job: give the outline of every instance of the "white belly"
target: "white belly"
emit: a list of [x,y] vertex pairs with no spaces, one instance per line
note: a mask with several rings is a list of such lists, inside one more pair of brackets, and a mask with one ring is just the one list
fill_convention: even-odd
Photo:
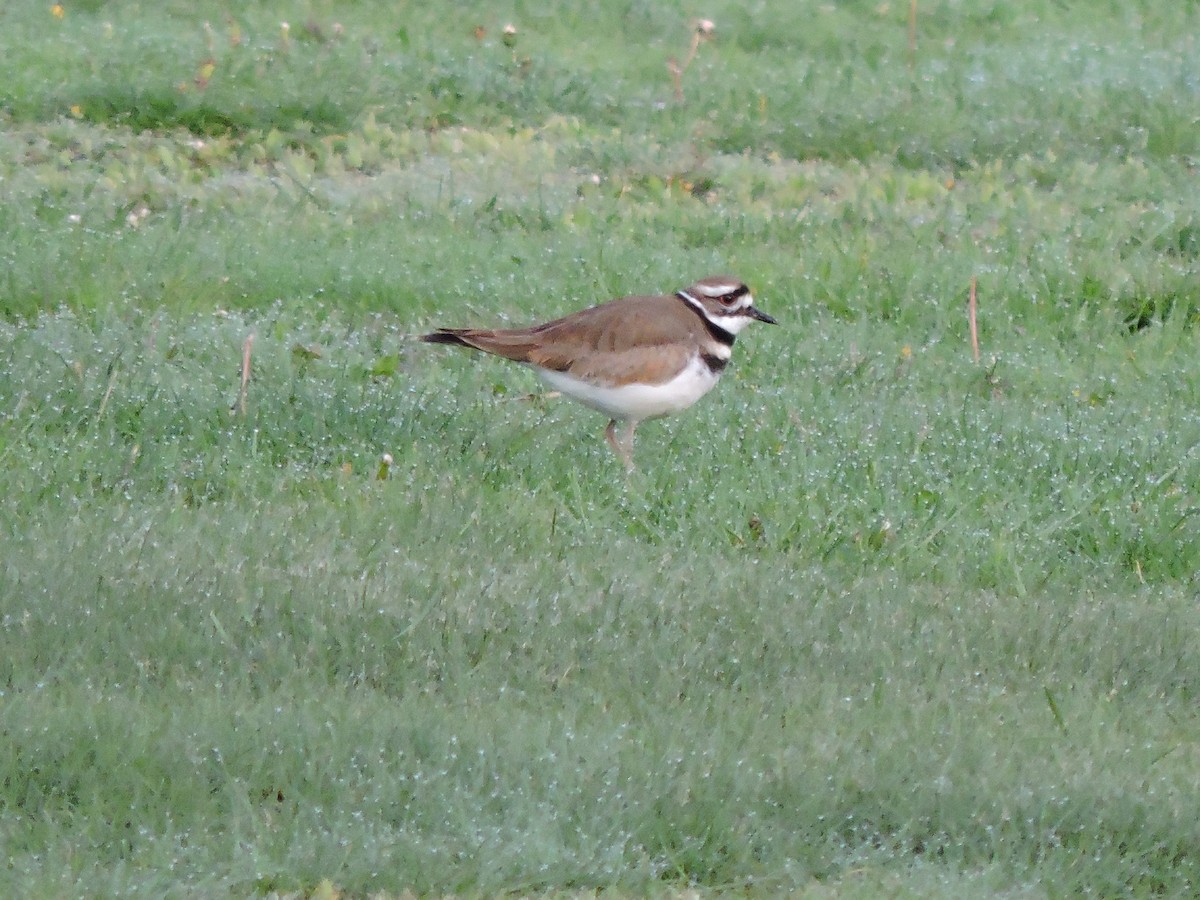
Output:
[[681,372],[669,381],[661,384],[636,383],[612,387],[592,384],[565,373],[539,369],[538,373],[554,388],[587,406],[602,412],[615,419],[636,421],[668,415],[689,407],[715,386],[719,377],[696,355]]

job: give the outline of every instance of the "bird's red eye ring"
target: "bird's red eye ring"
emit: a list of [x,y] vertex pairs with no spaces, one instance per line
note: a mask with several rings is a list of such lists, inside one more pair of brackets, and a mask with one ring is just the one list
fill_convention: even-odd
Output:
[[722,305],[728,307],[733,305],[748,292],[743,286],[736,289],[720,296],[718,300]]

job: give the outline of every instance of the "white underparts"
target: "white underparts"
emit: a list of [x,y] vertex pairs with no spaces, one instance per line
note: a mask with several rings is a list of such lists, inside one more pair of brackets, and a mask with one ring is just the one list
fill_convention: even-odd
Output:
[[607,386],[590,383],[563,372],[537,369],[539,375],[554,388],[583,404],[606,414],[614,419],[637,421],[668,415],[688,408],[715,386],[720,377],[698,355],[694,355],[683,370],[670,380],[660,384],[634,383],[616,386]]

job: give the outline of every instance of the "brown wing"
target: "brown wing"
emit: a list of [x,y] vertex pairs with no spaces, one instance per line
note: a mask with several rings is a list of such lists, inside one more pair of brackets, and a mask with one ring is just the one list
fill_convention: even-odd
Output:
[[669,380],[685,368],[694,351],[683,345],[666,345],[657,347],[634,347],[623,351],[597,352],[584,352],[578,355],[558,355],[553,350],[530,354],[530,362],[543,368],[566,373],[588,382],[610,386],[634,383],[656,383]]
[[674,296],[625,297],[538,326],[518,329],[441,329],[422,338],[428,342],[458,344],[555,371],[566,372],[587,381],[621,384],[635,381],[662,381],[681,371],[691,356],[689,345],[702,325],[695,315],[679,316],[681,301]]

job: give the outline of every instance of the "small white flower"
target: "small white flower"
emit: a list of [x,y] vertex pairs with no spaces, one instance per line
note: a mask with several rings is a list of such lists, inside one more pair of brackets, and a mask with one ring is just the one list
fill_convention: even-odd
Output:
[[144,204],[129,213],[126,218],[127,225],[131,228],[137,228],[142,220],[149,214],[149,209]]

